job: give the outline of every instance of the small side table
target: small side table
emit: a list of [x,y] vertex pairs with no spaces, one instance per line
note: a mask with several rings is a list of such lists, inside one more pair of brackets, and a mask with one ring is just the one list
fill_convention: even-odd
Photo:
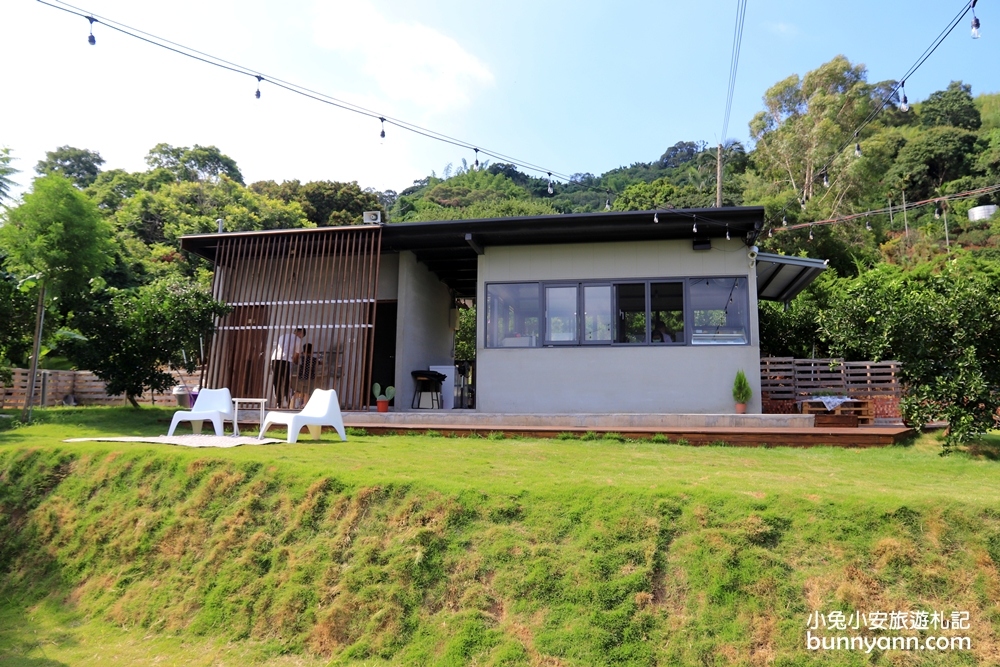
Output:
[[233,436],[240,436],[238,423],[239,415],[238,415],[240,403],[249,404],[257,405],[259,412],[259,424],[263,425],[267,400],[263,398],[233,398],[234,413],[233,426]]

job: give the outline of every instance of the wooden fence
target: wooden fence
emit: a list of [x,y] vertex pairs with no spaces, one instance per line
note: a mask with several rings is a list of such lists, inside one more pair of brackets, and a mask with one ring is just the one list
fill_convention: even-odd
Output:
[[899,401],[902,396],[902,389],[899,377],[901,365],[898,361],[873,362],[869,361],[846,362],[842,359],[797,359],[786,357],[762,357],[761,362],[761,386],[763,409],[765,413],[790,413],[796,411],[796,401],[821,393],[839,394],[869,400],[873,403],[876,418],[896,420],[900,417]]
[[[40,370],[36,376],[33,406],[77,405],[124,405],[128,402],[123,395],[109,396],[105,390],[106,384],[89,371],[74,371]],[[28,391],[28,382],[30,371],[26,369],[12,369],[13,381],[11,386],[0,386],[0,409],[23,409]],[[140,404],[148,404],[177,405],[171,390],[164,393],[159,392],[153,393],[147,392],[137,399]],[[200,383],[200,374],[173,373],[179,384],[191,388]]]

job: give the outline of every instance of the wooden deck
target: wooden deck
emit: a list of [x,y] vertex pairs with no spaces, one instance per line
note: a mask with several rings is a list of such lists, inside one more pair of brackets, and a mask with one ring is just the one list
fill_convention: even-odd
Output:
[[583,434],[589,432],[600,434],[614,433],[630,439],[649,439],[658,434],[675,441],[683,441],[696,446],[723,443],[730,446],[765,447],[805,447],[830,446],[859,448],[889,446],[905,441],[914,435],[914,430],[903,426],[875,426],[851,428],[819,428],[798,423],[772,425],[761,419],[762,426],[736,425],[708,426],[705,419],[692,419],[690,424],[684,424],[684,419],[665,419],[669,424],[636,424],[627,419],[605,425],[558,423],[559,419],[552,419],[554,425],[539,424],[538,415],[524,415],[520,421],[517,415],[508,415],[498,423],[473,423],[456,415],[447,415],[442,412],[428,413],[394,413],[393,418],[380,421],[369,414],[345,412],[344,417],[345,426],[363,429],[372,434],[417,434],[431,431],[448,436],[484,436],[501,431],[505,436],[552,438],[564,433]]

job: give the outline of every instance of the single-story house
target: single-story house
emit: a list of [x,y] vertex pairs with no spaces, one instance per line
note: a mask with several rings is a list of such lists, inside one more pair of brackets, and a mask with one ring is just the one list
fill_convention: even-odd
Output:
[[267,397],[273,402],[271,356],[280,336],[304,327],[308,364],[300,364],[291,381],[303,394],[315,387],[336,388],[344,410],[368,410],[373,382],[397,387],[396,411],[409,411],[416,387],[411,371],[453,366],[458,307],[473,301],[477,306],[477,357],[475,361],[475,411],[492,413],[732,413],[731,389],[736,372],[743,368],[755,393],[748,412],[760,412],[757,300],[790,301],[826,267],[824,261],[758,253],[755,243],[764,223],[761,207],[597,213],[194,235],[181,238],[181,247],[215,263],[214,296],[233,308],[218,324],[208,357],[205,386],[229,386],[234,396]]

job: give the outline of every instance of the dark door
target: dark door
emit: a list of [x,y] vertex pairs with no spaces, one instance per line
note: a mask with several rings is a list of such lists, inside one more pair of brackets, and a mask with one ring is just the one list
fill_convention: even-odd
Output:
[[[379,383],[383,390],[388,386],[395,386],[395,361],[397,314],[397,302],[377,302],[376,308],[372,368],[372,383]],[[370,399],[374,403],[374,395]]]

